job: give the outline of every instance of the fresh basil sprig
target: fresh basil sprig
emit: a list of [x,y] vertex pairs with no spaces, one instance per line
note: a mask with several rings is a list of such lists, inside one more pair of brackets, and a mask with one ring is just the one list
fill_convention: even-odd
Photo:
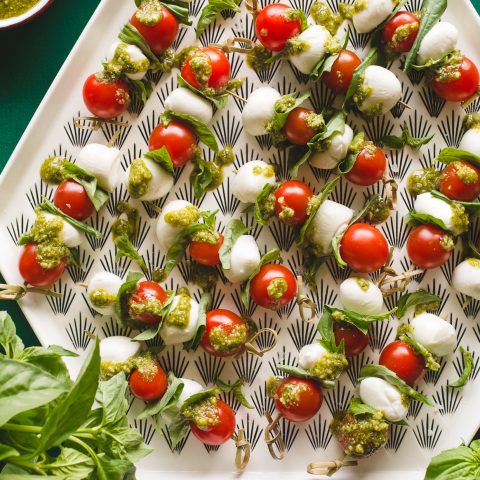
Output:
[[464,366],[461,374],[457,381],[448,385],[450,387],[455,389],[462,388],[466,385],[470,378],[471,374],[473,370],[473,357],[472,353],[461,346],[460,350],[462,354]]
[[400,319],[406,314],[407,310],[413,307],[420,307],[429,305],[436,304],[440,305],[441,299],[439,296],[420,289],[420,290],[403,294],[398,300],[397,307],[396,316]]
[[309,379],[321,384],[322,387],[327,389],[335,387],[335,381],[331,380],[321,380],[310,372],[306,370],[299,366],[280,365],[276,365],[276,368],[280,371],[290,376],[295,377]]
[[194,194],[197,199],[201,199],[207,191],[215,189],[223,179],[223,174],[222,167],[218,165],[215,161],[209,161],[202,158],[201,154],[197,154],[194,160],[194,169],[192,172],[190,177]]
[[177,75],[177,82],[180,87],[184,87],[188,89],[195,94],[200,96],[204,98],[210,102],[219,110],[224,108],[226,104],[228,99],[228,93],[223,93],[216,95],[209,95],[202,91],[197,89],[192,86],[181,77],[181,75]]
[[436,217],[428,214],[419,214],[414,210],[410,210],[405,217],[406,224],[413,227],[417,226],[421,224],[431,223],[437,226],[446,232],[450,231],[446,226],[444,222]]
[[219,255],[222,267],[225,270],[230,270],[231,266],[231,255],[232,249],[237,240],[243,235],[247,234],[251,230],[245,226],[241,220],[237,219],[231,219],[227,225],[224,234],[224,240],[222,245],[219,251]]
[[[153,87],[151,82],[146,77],[140,80],[134,80],[127,77],[122,79],[128,84],[128,88],[129,94],[131,98],[136,99],[143,105],[145,105],[153,92]],[[135,102],[130,102],[128,109],[129,113],[134,113],[134,106]]]
[[327,306],[325,306],[322,314],[317,325],[317,330],[320,335],[320,344],[328,351],[332,353],[339,353],[344,354],[345,352],[344,342],[343,340],[337,345],[335,338],[333,324],[334,326],[334,321],[332,313],[332,309]]
[[203,7],[196,28],[196,33],[198,38],[203,32],[215,19],[219,14],[226,10],[232,10],[237,13],[241,11],[238,5],[240,4],[241,0],[208,0],[207,4]]
[[187,351],[194,350],[198,347],[205,333],[206,327],[206,315],[207,311],[210,307],[212,302],[212,295],[208,292],[204,292],[201,297],[199,304],[199,310],[197,324],[197,329],[194,337],[189,341],[184,343],[184,346]]
[[465,161],[473,164],[478,167],[480,167],[480,157],[468,151],[463,150],[449,147],[441,150],[439,154],[435,160],[442,163],[447,164],[456,161]]
[[407,123],[405,122],[402,127],[402,132],[401,136],[396,136],[392,135],[381,137],[380,142],[386,147],[392,149],[401,149],[405,147],[405,146],[409,146],[414,149],[417,149],[424,145],[428,144],[432,140],[434,136],[433,134],[429,136],[423,137],[413,137],[410,132]]

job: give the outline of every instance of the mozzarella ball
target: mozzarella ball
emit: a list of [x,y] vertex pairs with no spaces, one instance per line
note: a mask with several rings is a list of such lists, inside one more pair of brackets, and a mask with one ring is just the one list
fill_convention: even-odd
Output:
[[176,295],[172,303],[170,313],[164,320],[160,331],[160,335],[165,345],[173,345],[183,343],[189,341],[195,336],[197,329],[199,313],[199,304],[193,299],[189,297],[190,308],[188,322],[185,328],[174,325],[169,325],[169,317],[178,304],[183,295]]
[[356,277],[351,277],[342,282],[339,290],[340,300],[345,309],[350,310],[363,315],[377,315],[381,313],[383,309],[383,296],[381,290],[373,282],[366,278]]
[[469,296],[477,300],[480,300],[480,260],[473,258],[468,258],[460,263],[454,270],[452,278],[452,285],[461,294]]
[[190,115],[196,118],[207,125],[212,119],[213,115],[213,108],[210,102],[192,92],[188,88],[180,87],[171,92],[165,100],[164,103],[164,109],[167,111]]
[[223,271],[225,276],[231,283],[238,283],[247,280],[257,267],[259,265],[261,257],[259,249],[254,237],[251,235],[241,235],[234,244],[231,251],[230,265],[230,269],[226,270],[225,268]]
[[368,405],[377,410],[382,411],[386,419],[393,422],[397,422],[405,419],[408,413],[408,406],[400,392],[386,381],[380,378],[373,377],[369,377],[362,380],[359,385],[359,395],[363,403]]
[[315,25],[309,27],[296,37],[300,42],[305,42],[305,45],[308,45],[305,50],[297,54],[289,56],[290,62],[301,72],[305,74],[311,74],[314,68],[318,63],[327,53],[328,42],[332,42],[332,37],[326,28],[320,25]]
[[435,61],[456,50],[458,38],[458,31],[455,26],[447,22],[439,22],[433,26],[423,39],[420,44],[417,56],[417,61],[419,65],[423,65],[431,61]]
[[329,255],[332,251],[332,247],[331,242],[335,235],[345,230],[353,216],[354,212],[353,210],[341,204],[326,199],[322,204],[316,213],[307,232],[307,236],[310,242],[314,245],[317,252],[321,255]]
[[361,112],[372,115],[383,115],[394,107],[402,99],[402,87],[400,81],[394,73],[387,69],[376,65],[373,65],[366,68],[364,74],[363,87],[370,92],[358,107]]
[[[116,298],[118,291],[123,283],[123,280],[118,276],[112,273],[105,271],[99,271],[94,274],[88,283],[87,292],[87,298],[89,303],[92,308],[103,315],[113,315],[113,302],[106,302],[101,297],[105,295]],[[95,294],[99,295],[98,301],[95,301]]]
[[316,152],[310,157],[309,161],[312,166],[323,169],[331,169],[336,167],[340,161],[346,158],[348,151],[348,149],[354,137],[354,133],[349,125],[345,125],[345,129],[343,134],[337,133],[330,138],[330,144],[326,150],[322,152]]
[[254,203],[266,184],[275,184],[276,181],[275,172],[272,166],[262,161],[255,160],[246,163],[239,168],[232,180],[232,194],[242,202],[247,203]]
[[272,120],[275,110],[275,104],[281,97],[280,93],[276,90],[270,87],[260,87],[252,92],[249,97],[247,102],[244,106],[242,114],[242,119],[244,127],[247,133],[254,136],[259,136],[267,133],[266,126],[268,122]]
[[[143,201],[153,201],[168,195],[174,184],[174,177],[153,160],[145,158],[140,159],[153,176],[148,182],[146,191],[139,199]],[[130,178],[131,170],[131,165],[127,170],[127,177]]]
[[133,80],[142,80],[145,76],[148,70],[150,63],[148,59],[137,46],[118,41],[111,45],[108,57],[108,62],[119,63],[124,67],[123,73],[129,78]]
[[158,218],[156,228],[156,233],[160,249],[167,250],[171,246],[176,236],[182,231],[184,227],[171,225],[165,221],[165,215],[170,212],[181,210],[188,206],[192,206],[194,205],[185,200],[175,200],[168,203],[163,209]]
[[58,235],[61,241],[69,248],[74,248],[79,246],[83,242],[83,238],[82,233],[61,217],[45,212],[41,212],[41,214],[45,219],[48,223],[59,220],[62,222],[62,228],[59,232]]
[[108,193],[112,192],[119,182],[121,173],[121,157],[120,150],[114,147],[110,147],[100,144],[91,143],[85,146],[79,153],[76,160],[76,164],[97,179],[97,185]]
[[299,366],[306,370],[311,370],[323,357],[329,353],[321,344],[317,343],[313,344],[309,344],[302,347],[299,353]]
[[463,136],[459,146],[459,149],[467,151],[475,155],[480,156],[480,128],[470,128]]
[[137,354],[140,349],[140,342],[132,342],[131,338],[124,336],[111,336],[101,340],[99,345],[100,351],[100,357],[102,362],[109,362],[122,363],[127,361],[131,357]]
[[412,338],[436,356],[444,356],[453,352],[456,346],[457,338],[455,328],[448,322],[433,314],[426,312],[414,317],[410,324],[413,330]]
[[366,33],[370,32],[380,25],[392,12],[396,5],[396,2],[392,0],[356,0],[356,3],[363,2],[364,4],[364,8],[360,8],[358,12],[353,15],[352,19],[354,27],[358,33]]

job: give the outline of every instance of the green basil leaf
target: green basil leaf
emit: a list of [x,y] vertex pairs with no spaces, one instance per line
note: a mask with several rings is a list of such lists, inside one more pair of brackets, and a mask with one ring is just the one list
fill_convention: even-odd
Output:
[[163,324],[163,320],[168,316],[172,307],[173,301],[175,297],[175,292],[168,290],[168,298],[162,306],[160,314],[162,320],[156,324],[146,329],[134,337],[131,341],[145,341],[150,340],[156,337],[159,333],[161,329]]
[[182,75],[177,75],[177,81],[180,87],[184,87],[188,89],[192,92],[204,98],[210,102],[219,110],[224,108],[227,102],[228,98],[228,94],[226,93],[213,96],[208,95],[204,93],[204,92],[193,87],[180,76]]
[[181,409],[183,411],[188,408],[194,405],[220,393],[220,389],[216,387],[204,390],[187,398],[184,402]]
[[447,232],[449,231],[443,221],[431,215],[425,214],[418,214],[415,210],[412,210],[405,216],[405,220],[408,226],[417,226],[421,224],[430,223],[436,225],[440,228]]
[[204,30],[214,21],[217,16],[225,10],[231,9],[236,12],[240,12],[241,11],[238,5],[240,4],[241,0],[209,0],[202,10],[196,27],[197,38],[201,35]]
[[117,320],[124,326],[129,325],[128,304],[128,300],[130,295],[136,290],[138,281],[144,276],[143,273],[135,272],[130,272],[127,276],[126,281],[121,285],[119,290],[117,294],[117,298],[114,307],[114,313]]
[[321,316],[317,325],[317,330],[321,338],[320,342],[329,352],[334,353],[344,353],[344,344],[342,343],[338,346],[337,346],[334,334],[332,310],[329,308],[324,308],[322,316]]
[[438,295],[432,294],[424,290],[419,290],[417,291],[403,294],[398,300],[397,307],[396,316],[400,319],[406,314],[407,310],[413,307],[422,306],[433,304],[437,304],[440,305],[441,299]]
[[350,400],[349,408],[349,412],[353,414],[354,415],[362,415],[366,414],[375,415],[377,412],[377,410],[370,406],[363,403],[360,398],[355,397]]
[[174,449],[178,444],[187,434],[189,430],[189,423],[182,415],[178,415],[173,418],[172,422],[168,425],[167,429],[168,435],[170,439],[171,444],[171,448]]
[[0,345],[5,352],[6,358],[13,359],[19,358],[24,350],[24,345],[21,339],[16,334],[16,326],[9,314],[5,311],[0,311]]
[[[127,83],[128,87],[129,94],[131,98],[136,100],[143,105],[145,105],[153,92],[153,88],[152,84],[146,77],[140,80],[134,80],[126,77],[122,79]],[[134,111],[130,108],[135,101],[130,103],[129,112]]]
[[435,160],[442,163],[447,164],[456,161],[465,161],[473,164],[478,167],[480,167],[480,157],[475,155],[472,153],[467,151],[449,147],[442,149],[438,155]]
[[268,65],[272,64],[276,62],[287,58],[287,54],[286,50],[283,50],[281,51],[270,56],[270,57],[266,59],[264,63],[267,65]]
[[151,50],[149,46],[143,37],[137,29],[129,22],[123,27],[118,36],[121,41],[125,43],[137,46],[148,59],[150,63],[149,69],[155,72],[161,70],[161,65],[158,58]]
[[14,448],[8,445],[6,445],[0,444],[0,462],[3,462],[10,458],[16,457],[20,456],[20,452]]
[[120,372],[108,380],[100,382],[98,388],[95,398],[95,401],[103,408],[103,425],[105,426],[118,424],[117,423],[124,419],[129,407],[126,395],[128,388],[128,384],[124,372]]
[[336,382],[329,380],[320,380],[309,372],[301,367],[297,367],[286,365],[277,365],[276,368],[281,371],[292,377],[304,378],[312,380],[322,385],[323,388],[334,388]]
[[288,149],[288,157],[289,173],[292,178],[297,178],[299,171],[300,167],[307,163],[312,153],[308,146],[293,146]]
[[[339,163],[336,169],[336,173],[340,175],[346,174],[351,171],[355,163],[360,152],[358,151],[349,151],[348,155],[343,161]],[[360,132],[355,135],[354,139],[352,140],[352,144],[358,144],[365,139],[365,132]]]
[[224,234],[224,240],[222,245],[219,251],[219,255],[222,267],[225,270],[229,270],[231,267],[231,255],[232,249],[239,237],[248,233],[251,230],[245,226],[241,220],[237,219],[231,219],[227,225]]
[[150,151],[144,155],[144,157],[155,162],[164,170],[168,173],[173,176],[174,174],[174,167],[169,152],[164,145],[162,148],[155,150]]
[[389,135],[383,137],[379,140],[382,145],[387,148],[389,148],[395,150],[399,150],[404,148],[405,144],[403,138],[400,136]]
[[188,26],[192,25],[192,23],[189,19],[189,7],[188,2],[184,2],[180,0],[175,1],[169,0],[166,2],[159,2],[176,17],[179,22],[184,24]]
[[400,137],[396,136],[386,136],[381,138],[380,142],[385,146],[392,149],[401,149],[405,147],[405,146],[409,146],[414,149],[418,149],[423,145],[427,144],[433,139],[434,135],[432,135],[425,137],[413,137],[410,132],[406,121],[402,127],[402,134]]
[[410,333],[410,327],[407,325],[400,325],[397,331],[397,335],[398,339],[402,341],[408,345],[413,349],[415,353],[423,357],[425,365],[427,369],[435,372],[439,370],[441,366],[437,361],[437,357],[433,354],[425,347],[413,338]]
[[242,388],[244,384],[245,380],[243,378],[239,378],[236,382],[232,384],[224,382],[218,378],[215,383],[218,388],[223,392],[228,393],[232,392],[241,405],[242,405],[249,409],[254,409],[254,407],[248,400],[243,392]]
[[147,272],[148,270],[147,266],[141,255],[140,255],[131,242],[127,234],[123,234],[116,237],[114,241],[115,246],[117,247],[117,251],[115,259],[118,261],[124,257],[130,258],[132,260],[141,268],[143,272]]
[[206,314],[212,302],[212,295],[208,292],[204,292],[201,297],[199,305],[199,310],[197,324],[197,329],[194,337],[189,341],[184,343],[184,346],[187,351],[192,350],[196,350],[202,339],[205,333],[206,327]]
[[205,160],[198,155],[195,161],[195,167],[191,175],[191,181],[193,188],[194,194],[197,199],[201,199],[206,192],[217,186],[219,171],[221,175],[221,168],[214,162]]
[[[33,475],[29,473],[0,473],[0,480],[66,480],[67,477],[63,476],[53,476],[47,475],[49,476],[39,475]],[[13,467],[9,463],[5,468]],[[19,466],[14,468],[20,468]],[[21,471],[26,471],[22,469]]]
[[[95,469],[95,463],[91,457],[73,448],[62,448],[59,455],[55,459],[53,462],[49,463],[49,472],[54,475],[65,476],[60,478],[76,479],[89,478]],[[49,477],[44,477],[48,479]]]
[[469,213],[476,215],[479,213],[480,209],[480,202],[469,202],[452,200],[448,197],[440,192],[432,189],[431,194],[434,196],[450,204],[454,203],[462,205],[467,209]]
[[315,254],[311,254],[308,250],[304,250],[304,260],[302,268],[303,278],[306,283],[310,286],[310,288],[315,290],[317,288],[316,281],[316,277],[319,270],[322,265],[327,261],[328,257],[326,256],[319,256]]
[[255,200],[254,209],[254,216],[257,223],[263,226],[267,225],[269,220],[273,217],[275,213],[274,204],[274,197],[273,192],[276,188],[275,184],[266,183],[262,190]]
[[449,384],[449,387],[454,388],[461,388],[465,386],[469,380],[473,369],[473,357],[471,352],[467,350],[462,347],[460,347],[463,359],[464,367],[462,373],[456,382]]

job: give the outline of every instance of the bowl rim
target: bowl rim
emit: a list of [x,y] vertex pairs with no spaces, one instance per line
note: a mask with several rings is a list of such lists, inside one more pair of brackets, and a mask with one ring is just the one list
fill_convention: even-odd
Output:
[[39,0],[38,3],[21,15],[4,19],[0,19],[0,30],[18,26],[29,21],[34,17],[38,15],[51,4],[54,0]]

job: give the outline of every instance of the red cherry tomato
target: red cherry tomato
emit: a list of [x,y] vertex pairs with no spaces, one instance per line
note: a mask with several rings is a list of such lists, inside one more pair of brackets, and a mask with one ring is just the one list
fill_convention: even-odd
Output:
[[381,232],[371,225],[363,223],[356,223],[349,227],[346,231],[341,241],[340,248],[340,255],[352,270],[362,273],[371,273],[379,269],[386,264],[389,254],[389,247],[385,238]]
[[288,116],[283,129],[283,133],[289,142],[295,145],[305,145],[318,133],[308,125],[308,116],[315,113],[312,110],[301,107],[295,107]]
[[276,390],[274,397],[275,405],[281,416],[293,422],[304,422],[314,417],[320,409],[323,402],[323,394],[319,385],[311,380],[292,377],[288,377],[279,384]]
[[130,98],[127,84],[119,79],[111,82],[97,79],[97,74],[92,74],[86,80],[83,87],[83,96],[84,102],[88,110],[94,115],[101,118],[113,118],[123,113],[127,108],[130,102]]
[[[411,13],[406,11],[400,11],[393,16],[387,23],[383,29],[382,35],[384,41],[392,51],[399,53],[404,53],[410,51],[417,36],[419,31],[420,21],[418,17]],[[401,31],[397,31],[400,27]]]
[[217,425],[211,427],[203,428],[197,426],[193,420],[189,422],[192,433],[202,442],[207,445],[222,445],[230,439],[234,433],[235,429],[235,415],[231,407],[221,400],[217,400],[217,413],[219,421]]
[[362,63],[359,57],[353,52],[349,50],[342,50],[333,64],[330,71],[323,74],[322,79],[326,86],[335,92],[340,93],[345,93],[349,88],[355,69]]
[[413,386],[422,379],[425,372],[425,363],[423,357],[415,352],[409,345],[402,341],[396,340],[385,347],[380,356],[379,364],[384,366],[396,374],[400,378],[411,386]]
[[436,94],[447,101],[458,102],[462,102],[468,100],[475,94],[479,87],[479,72],[476,66],[471,60],[463,56],[463,60],[459,68],[459,78],[448,80],[444,80],[438,77],[436,77],[432,80],[431,85]]
[[296,279],[290,270],[282,265],[272,264],[267,264],[262,266],[258,274],[252,280],[250,286],[250,296],[256,304],[262,307],[274,310],[278,309],[286,305],[295,297],[297,290]]
[[448,165],[442,172],[440,177],[439,188],[440,192],[453,200],[470,202],[475,200],[480,193],[480,170],[471,164],[463,161],[457,161]]
[[435,225],[429,224],[424,224],[415,228],[410,234],[408,238],[406,248],[408,256],[414,265],[424,269],[431,269],[436,268],[446,263],[449,259],[454,245],[452,237]]
[[163,305],[168,298],[168,296],[164,289],[157,283],[152,281],[142,281],[137,284],[137,288],[128,300],[129,314],[133,320],[146,324],[152,324],[160,322],[163,318],[161,316],[147,311],[140,313],[136,313],[135,308],[131,305],[143,305],[153,300]]
[[[230,63],[224,52],[218,48],[206,47],[194,51],[185,61],[182,67],[181,72],[182,78],[188,83],[196,89],[200,89],[203,87],[208,87],[217,90],[221,90],[225,88],[231,77],[231,70]],[[202,83],[198,80],[192,67],[191,63],[192,59],[200,52],[208,57],[211,69],[211,73],[206,82]]]
[[267,49],[273,52],[278,52],[284,49],[287,41],[298,34],[302,31],[302,24],[300,18],[292,18],[293,9],[289,5],[273,3],[260,10],[255,19],[255,33],[260,43]]
[[303,182],[295,180],[291,180],[283,183],[275,192],[275,212],[278,218],[284,223],[294,225],[301,225],[308,219],[308,205],[310,199],[314,194],[310,187]]
[[175,168],[181,167],[194,158],[197,139],[195,134],[191,128],[184,123],[177,120],[173,120],[166,126],[159,124],[152,132],[149,141],[149,150],[156,150],[165,147],[170,155],[173,164]]
[[345,348],[345,355],[348,357],[352,357],[358,355],[364,351],[368,345],[369,341],[368,335],[365,334],[353,326],[345,323],[337,323],[334,324],[334,331],[335,341],[338,346],[343,339]]
[[219,239],[216,244],[211,244],[207,242],[192,241],[189,246],[190,255],[194,261],[203,265],[212,266],[220,264],[219,251],[222,245],[224,240],[224,236],[219,232]]
[[381,180],[385,172],[387,165],[387,160],[381,148],[369,146],[365,148],[358,154],[353,167],[345,176],[349,181],[357,185],[364,186],[370,186]]
[[65,259],[61,260],[59,264],[56,267],[47,269],[41,267],[36,255],[37,245],[33,243],[29,243],[24,246],[20,254],[19,261],[19,271],[24,281],[34,287],[41,288],[49,287],[53,284],[60,278],[64,271],[67,263]]
[[[248,327],[245,321],[239,316],[230,310],[222,309],[218,309],[207,312],[206,317],[206,328],[205,333],[200,344],[204,350],[212,355],[220,357],[233,356],[241,352],[247,339],[248,331]],[[238,346],[238,339],[246,339]],[[226,340],[219,345],[218,338]],[[229,339],[233,341],[229,344]]]
[[68,215],[73,218],[82,221],[91,216],[95,210],[94,206],[87,194],[84,187],[80,184],[73,180],[67,180],[60,183],[57,188],[54,195],[54,202],[55,206]]
[[156,25],[146,25],[140,22],[135,14],[131,17],[130,22],[139,32],[146,42],[154,54],[159,55],[163,53],[172,46],[177,36],[179,28],[178,22],[174,15],[167,9],[163,6],[161,6],[161,19]]
[[144,401],[154,401],[159,399],[163,396],[167,389],[168,385],[167,377],[160,365],[155,362],[152,366],[153,372],[148,371],[148,374],[143,374],[138,370],[134,370],[129,377],[129,386],[132,394],[137,398]]

